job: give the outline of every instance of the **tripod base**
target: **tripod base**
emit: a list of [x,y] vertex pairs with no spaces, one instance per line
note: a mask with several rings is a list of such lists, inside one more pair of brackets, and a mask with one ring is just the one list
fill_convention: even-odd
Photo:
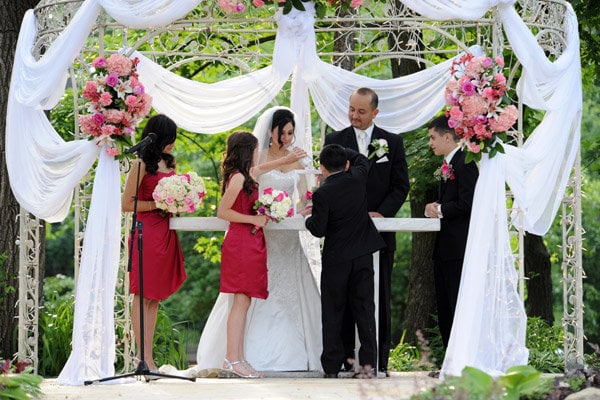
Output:
[[138,365],[134,372],[109,377],[93,380],[84,381],[84,385],[90,385],[96,383],[100,383],[113,380],[138,376],[143,376],[146,382],[148,382],[159,379],[164,378],[169,378],[187,380],[195,383],[196,377],[188,377],[180,376],[176,375],[164,374],[158,371],[154,371],[149,369],[145,361],[141,360]]

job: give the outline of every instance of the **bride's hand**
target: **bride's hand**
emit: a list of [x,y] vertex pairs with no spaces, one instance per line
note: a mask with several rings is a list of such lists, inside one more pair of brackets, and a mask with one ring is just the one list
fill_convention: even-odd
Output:
[[284,160],[288,163],[293,163],[307,156],[307,152],[302,149],[298,148],[292,148],[284,158]]

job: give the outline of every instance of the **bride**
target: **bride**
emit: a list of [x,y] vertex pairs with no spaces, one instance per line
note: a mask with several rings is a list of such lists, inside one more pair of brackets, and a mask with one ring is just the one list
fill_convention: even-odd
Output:
[[[306,249],[315,244],[307,232],[271,230],[264,231],[267,247],[269,297],[265,300],[253,299],[248,313],[244,349],[248,361],[259,371],[321,371],[320,355],[322,350],[320,296],[315,278],[319,272],[312,273]],[[294,113],[287,107],[272,107],[264,112],[258,120],[253,133],[259,139],[259,164],[279,159],[287,154],[295,139],[295,124]],[[226,348],[225,337],[227,316],[232,300],[231,295],[220,293],[203,330],[197,352],[197,370],[221,368]],[[297,161],[261,175],[258,180],[260,192],[267,187],[285,191],[296,201],[296,205],[304,199],[310,178],[301,162]],[[314,248],[310,254],[318,254],[318,247]],[[298,215],[292,218],[302,218]]]

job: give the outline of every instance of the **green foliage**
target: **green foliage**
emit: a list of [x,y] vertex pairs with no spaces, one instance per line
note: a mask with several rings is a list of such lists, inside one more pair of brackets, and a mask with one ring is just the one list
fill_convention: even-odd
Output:
[[32,398],[41,398],[42,396],[40,385],[43,380],[41,376],[34,374],[32,368],[29,367],[22,372],[17,374],[0,374],[0,399],[28,400]]
[[491,400],[500,399],[517,400],[522,396],[537,396],[547,392],[550,388],[550,381],[542,377],[540,372],[527,365],[511,367],[506,373],[495,380],[492,376],[476,368],[466,366],[459,377],[446,377],[443,382],[422,393],[412,396],[410,400],[434,400],[457,399],[482,400]]
[[435,358],[431,358],[432,352],[427,342],[422,337],[419,331],[417,334],[420,339],[420,344],[417,346],[404,342],[406,331],[404,331],[399,343],[390,353],[389,363],[388,366],[390,370],[404,372],[418,370],[431,370],[436,368],[435,361]]
[[429,139],[428,130],[425,126],[425,128],[412,131],[403,134],[406,156],[410,174],[410,197],[424,202],[424,195],[432,190],[436,190],[439,184],[433,177],[435,171],[441,163],[442,159],[440,156],[435,156],[429,147],[428,143]]
[[532,317],[527,319],[527,328],[526,347],[530,350],[529,361],[529,365],[541,371],[551,373],[562,373],[564,370],[564,358],[562,354],[563,340],[563,331],[560,325],[550,326],[543,320],[537,317]]
[[42,376],[57,376],[61,371],[71,352],[71,347],[74,311],[74,297],[73,293],[74,281],[72,277],[58,276],[45,279],[43,301],[39,316],[40,356],[38,370]]
[[[6,273],[0,276],[0,303],[4,301],[4,297],[9,294],[15,293],[16,288],[9,283],[12,281],[16,281],[17,275],[7,272]],[[2,265],[2,270],[7,271],[7,268],[3,267],[5,263],[8,258],[7,252],[2,252],[0,255],[0,265]]]
[[56,131],[64,140],[68,141],[73,140],[74,134],[75,121],[73,101],[73,92],[72,88],[65,89],[65,91],[61,99],[55,107],[50,111],[50,118],[51,124]]
[[74,223],[73,212],[71,212],[67,218],[62,223],[46,223],[45,272],[47,276],[53,276],[58,274],[69,275],[73,275],[74,267]]
[[[40,352],[39,373],[44,376],[57,376],[61,371],[71,352],[72,333],[74,309],[73,278],[57,275],[59,276],[46,278],[44,288],[44,299],[40,314],[39,326],[40,332]],[[185,329],[180,329],[185,327],[183,323],[174,323],[165,307],[161,306],[158,314],[153,349],[157,364],[170,364],[182,369],[187,368]],[[123,365],[122,353],[116,356],[116,370],[120,370]],[[123,332],[117,332],[117,337],[122,337]],[[123,308],[123,304],[120,302],[115,306]]]

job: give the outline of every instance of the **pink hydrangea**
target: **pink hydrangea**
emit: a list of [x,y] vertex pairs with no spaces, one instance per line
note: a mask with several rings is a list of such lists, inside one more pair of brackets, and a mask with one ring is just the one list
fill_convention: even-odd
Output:
[[496,117],[489,120],[489,126],[492,131],[497,132],[504,132],[511,128],[518,119],[518,109],[513,105],[509,105],[498,115]]
[[107,61],[107,68],[109,73],[115,73],[119,76],[127,76],[131,74],[133,65],[133,61],[131,59],[120,54],[115,53],[110,56]]
[[478,115],[486,115],[488,111],[488,104],[486,100],[481,96],[475,93],[475,95],[464,98],[461,105],[461,108],[465,118],[470,121],[474,120]]

